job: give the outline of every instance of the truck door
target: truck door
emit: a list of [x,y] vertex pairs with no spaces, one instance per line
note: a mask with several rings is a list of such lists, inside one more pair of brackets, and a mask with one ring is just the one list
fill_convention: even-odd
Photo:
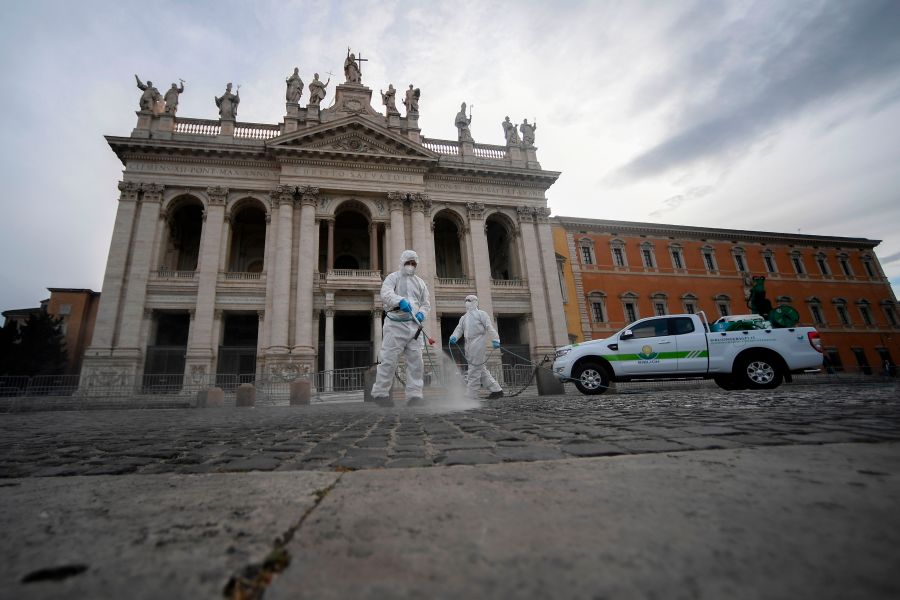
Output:
[[649,375],[677,371],[674,336],[669,335],[668,318],[660,317],[638,322],[619,336],[618,347],[616,357],[619,367],[618,372],[624,375]]
[[669,322],[669,330],[675,342],[677,354],[677,370],[681,373],[707,373],[709,356],[705,329],[698,329],[693,318],[687,317],[670,317]]

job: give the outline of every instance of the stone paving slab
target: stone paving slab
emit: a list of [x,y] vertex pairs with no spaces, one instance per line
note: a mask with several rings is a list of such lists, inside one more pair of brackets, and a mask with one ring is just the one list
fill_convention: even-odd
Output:
[[498,598],[541,599],[557,597],[578,598],[757,599],[762,598],[895,600],[900,594],[897,552],[900,536],[900,443],[749,448],[510,464],[347,473],[310,516],[288,546],[292,563],[266,590],[265,599]]
[[[129,475],[113,477],[34,478],[0,481],[0,597],[25,600],[42,598],[127,598],[131,600],[166,598],[219,598],[232,574],[247,565],[261,561],[271,552],[274,539],[290,530],[317,501],[318,493],[335,483],[340,474],[319,472],[199,475]],[[21,582],[30,575],[39,579],[29,583]]]
[[[456,407],[386,408],[360,403],[245,409],[219,409],[80,411],[0,414],[0,478],[18,477],[182,473],[219,473],[253,471],[361,469],[382,468],[391,464],[441,465],[534,460],[536,456],[595,456],[616,453],[649,453],[688,449],[829,443],[855,441],[877,442],[900,439],[900,399],[894,386],[789,386],[770,391],[727,392],[710,389],[657,390],[624,395],[523,397],[486,401],[477,407],[459,411]],[[531,452],[509,452],[514,447],[529,447]]]

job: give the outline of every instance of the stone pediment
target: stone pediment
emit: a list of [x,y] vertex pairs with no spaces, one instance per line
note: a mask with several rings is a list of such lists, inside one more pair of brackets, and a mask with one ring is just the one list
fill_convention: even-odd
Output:
[[272,138],[266,142],[267,148],[283,155],[312,155],[340,157],[350,155],[358,158],[419,160],[436,161],[438,155],[412,140],[357,116],[352,116]]

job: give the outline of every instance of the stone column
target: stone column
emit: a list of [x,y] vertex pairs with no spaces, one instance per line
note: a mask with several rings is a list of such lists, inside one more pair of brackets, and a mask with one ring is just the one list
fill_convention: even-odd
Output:
[[493,315],[491,288],[491,278],[489,254],[485,229],[484,212],[485,208],[483,203],[467,203],[470,234],[472,246],[475,286],[480,308]]
[[293,188],[289,186],[279,186],[272,192],[273,206],[277,206],[277,240],[274,253],[275,267],[272,273],[274,280],[272,310],[272,317],[270,327],[269,353],[276,354],[288,354],[289,312],[291,269],[293,217]]
[[[266,230],[264,262],[265,283],[266,287],[265,310],[267,315],[272,315],[274,295],[275,271],[273,267],[277,233],[276,229],[277,219],[272,221],[272,205],[274,201],[270,198],[270,207],[266,214]],[[259,342],[260,346],[257,355],[257,363],[265,365],[265,349],[270,346],[271,332],[271,319],[263,319]]]
[[378,246],[377,242],[378,232],[378,224],[374,221],[370,223],[369,233],[370,231],[370,250],[369,269],[374,271],[379,269],[378,260]]
[[140,327],[145,304],[147,283],[149,275],[153,242],[158,223],[163,186],[156,184],[141,184],[142,194],[137,225],[131,247],[131,256],[119,326],[119,335],[113,351],[114,356],[126,357],[136,362],[141,358],[141,351],[139,347]]
[[302,363],[312,371],[315,370],[314,360],[317,349],[313,346],[313,295],[314,283],[313,279],[316,268],[317,256],[315,228],[315,214],[319,196],[319,187],[304,186],[299,189],[301,210],[298,252],[298,269],[296,298],[295,343],[292,354],[297,356]]
[[335,219],[332,218],[327,221],[328,225],[328,231],[326,272],[329,273],[333,271],[334,259],[334,239]]
[[563,307],[562,295],[558,284],[559,276],[551,228],[549,221],[550,209],[545,207],[535,209],[535,216],[537,223],[537,232],[542,254],[544,277],[547,293],[549,320],[551,328],[551,339],[554,345],[558,347],[568,344],[568,333],[565,314]]
[[334,359],[334,319],[335,311],[333,306],[327,306],[324,310],[325,318],[324,364],[324,370],[327,372],[325,376],[325,391],[333,391],[333,379]]
[[430,218],[432,203],[426,194],[417,193],[413,196],[412,205],[412,225],[413,243],[412,247],[419,255],[421,261],[416,273],[426,282],[429,290],[429,301],[431,305],[432,313],[424,327],[433,338],[440,339],[440,322],[433,317],[437,312],[434,275],[435,271],[435,258],[432,224]]
[[125,281],[127,252],[124,250],[130,247],[133,227],[138,205],[139,184],[125,181],[118,183],[120,195],[112,238],[102,286],[102,292],[91,344],[86,353],[86,363],[90,362],[89,358],[109,355],[113,345],[113,339]]
[[530,207],[518,206],[517,211],[521,230],[524,268],[528,281],[528,287],[530,291],[535,334],[532,347],[536,356],[555,351],[555,346],[551,334],[550,319],[544,283],[542,276],[542,257],[535,230],[534,220],[534,209]]
[[204,216],[196,277],[198,284],[194,321],[190,332],[184,373],[210,372],[214,355],[213,322],[216,297],[216,286],[218,277],[222,244],[225,206],[229,189],[219,186],[212,186],[207,189],[208,201]]
[[257,357],[256,364],[256,373],[257,377],[263,377],[264,375],[263,371],[261,368],[261,362],[260,360],[264,352],[264,348],[266,347],[266,342],[264,341],[262,333],[266,329],[265,310],[257,310],[258,320],[258,338],[256,352]]
[[395,265],[399,264],[399,259],[401,254],[406,248],[404,214],[404,195],[399,192],[392,192],[388,194],[390,210],[391,230],[391,235],[390,254],[388,264],[391,265],[389,272],[393,271]]
[[[372,337],[373,341],[373,363],[380,361],[380,353],[382,342],[383,325],[382,320],[382,315],[383,311],[381,307],[377,307],[372,310],[372,321],[373,333]],[[376,294],[376,302],[380,303],[380,295]]]

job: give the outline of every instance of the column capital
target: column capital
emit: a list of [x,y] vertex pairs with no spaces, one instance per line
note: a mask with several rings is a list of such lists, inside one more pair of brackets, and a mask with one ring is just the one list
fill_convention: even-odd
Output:
[[145,307],[144,310],[144,317],[147,318],[151,318],[153,315],[154,309]]
[[223,205],[226,203],[227,197],[229,191],[227,187],[221,186],[209,186],[207,189],[210,205]]
[[260,321],[264,321],[265,317],[265,310],[257,310],[258,320]]
[[378,318],[380,319],[384,311],[380,308],[373,308],[370,312],[372,317],[374,318]]
[[471,220],[480,220],[484,218],[485,204],[477,202],[467,202],[466,205],[468,217]]
[[521,223],[534,223],[535,216],[535,212],[532,207],[522,206],[517,206],[516,208],[518,220]]
[[277,208],[282,204],[293,204],[293,196],[295,189],[293,186],[281,185],[277,185],[270,193],[270,197],[272,201],[272,205]]
[[403,211],[404,207],[404,202],[406,198],[406,194],[398,191],[392,191],[387,194],[389,202],[389,209],[391,212],[396,211]]
[[333,318],[335,314],[336,311],[334,307],[325,307],[323,312],[326,318]]
[[221,319],[224,313],[223,309],[217,309],[219,308],[213,310],[214,319],[219,320]]
[[550,207],[539,207],[534,210],[534,214],[536,219],[538,223],[548,223],[551,211]]
[[307,205],[315,207],[317,204],[319,199],[320,191],[317,186],[302,186],[297,189],[300,194],[300,205]]
[[164,190],[164,186],[156,183],[141,183],[142,201],[145,202],[154,202],[158,203],[162,201],[162,194]]
[[431,214],[432,203],[428,195],[423,193],[415,193],[410,196],[411,202],[411,210],[421,212],[427,216]]
[[138,198],[138,194],[140,190],[140,183],[122,181],[118,183],[118,188],[120,191],[120,201],[136,202]]

